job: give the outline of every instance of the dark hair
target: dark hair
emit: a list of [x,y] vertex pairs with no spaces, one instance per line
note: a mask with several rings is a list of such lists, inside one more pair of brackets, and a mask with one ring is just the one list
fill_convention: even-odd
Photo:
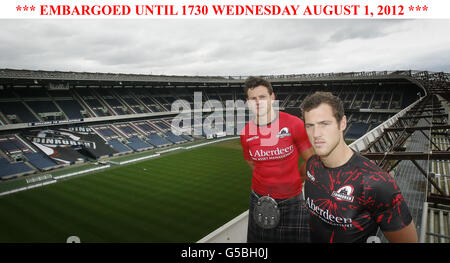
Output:
[[248,97],[248,90],[251,89],[255,88],[259,86],[263,86],[266,87],[270,96],[273,92],[273,89],[271,83],[267,80],[260,77],[257,77],[251,76],[247,78],[244,85],[244,92]]
[[329,105],[332,108],[335,119],[339,122],[341,121],[344,115],[344,109],[343,104],[339,97],[335,96],[330,92],[322,92],[318,91],[313,94],[307,96],[302,103],[300,107],[301,107],[303,118],[305,118],[305,112],[308,112],[313,109],[317,108],[320,104],[325,103]]

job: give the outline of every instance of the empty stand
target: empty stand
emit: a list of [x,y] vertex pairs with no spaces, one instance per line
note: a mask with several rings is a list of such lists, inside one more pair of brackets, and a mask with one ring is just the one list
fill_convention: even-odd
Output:
[[183,138],[174,134],[170,131],[166,132],[165,134],[168,140],[174,143],[182,143],[187,141]]
[[18,101],[13,101],[11,102],[4,102],[0,103],[0,109],[4,115],[8,118],[11,123],[18,123],[35,122],[39,121],[38,119],[22,102]]
[[3,179],[7,179],[11,178],[16,177],[34,172],[34,170],[23,162],[19,162],[11,163],[7,160],[3,158],[0,158],[0,168],[1,166],[0,173],[0,178]]
[[348,129],[348,130],[345,135],[345,138],[350,139],[356,139],[360,137],[365,134],[368,130],[369,126],[369,124],[365,123],[352,123]]
[[68,117],[70,119],[79,119],[83,118],[82,113],[80,112],[84,111],[83,107],[75,100],[58,100],[54,102],[56,102]]
[[0,137],[0,150],[1,150],[7,155],[11,157],[17,155],[21,155],[25,153],[30,153],[34,151],[29,147],[20,141],[16,135],[6,135]]
[[159,135],[155,133],[154,133],[147,135],[148,139],[148,142],[157,147],[160,147],[172,145],[173,143],[167,140]]
[[127,145],[133,149],[133,150],[138,151],[146,150],[154,148],[154,147],[147,143],[141,140],[140,138],[136,137],[130,137],[129,139],[128,137],[129,142]]
[[52,101],[36,100],[38,101],[27,101],[25,102],[41,119],[45,121],[56,120],[64,120],[65,118],[63,114]]
[[155,129],[147,123],[145,123],[139,122],[141,123],[136,123],[136,127],[137,126],[142,130],[145,132],[149,133],[155,131]]
[[116,139],[112,139],[114,140],[109,140],[108,143],[109,144],[116,150],[120,153],[127,153],[132,152],[132,150],[122,143]]
[[35,152],[37,153],[30,153],[24,154],[25,157],[28,161],[30,163],[37,168],[42,171],[43,171],[58,167],[58,164],[56,163],[43,153],[39,152]]

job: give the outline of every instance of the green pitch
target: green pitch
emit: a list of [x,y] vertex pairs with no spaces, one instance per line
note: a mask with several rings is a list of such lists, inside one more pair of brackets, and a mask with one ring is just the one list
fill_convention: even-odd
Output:
[[194,149],[171,153],[155,159],[108,169],[104,171],[60,182],[50,185],[6,196],[0,198],[0,242],[65,242],[68,236],[78,236],[82,242],[195,242],[248,209],[249,193],[251,182],[251,171],[243,159],[239,140],[233,140]]

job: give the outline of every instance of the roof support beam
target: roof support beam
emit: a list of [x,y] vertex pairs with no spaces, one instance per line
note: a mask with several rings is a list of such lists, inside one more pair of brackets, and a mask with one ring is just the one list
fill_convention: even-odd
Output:
[[361,153],[361,155],[366,157],[372,160],[450,160],[450,152],[446,151],[431,151],[429,152],[385,152],[379,153],[381,152],[373,153],[369,152]]

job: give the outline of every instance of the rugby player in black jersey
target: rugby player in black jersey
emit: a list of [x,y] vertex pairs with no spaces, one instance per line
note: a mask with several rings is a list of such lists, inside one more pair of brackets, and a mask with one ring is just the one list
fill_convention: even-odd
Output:
[[307,175],[305,183],[305,199],[310,212],[311,242],[369,242],[376,239],[377,231],[379,227],[390,242],[417,242],[418,238],[415,226],[404,199],[393,177],[366,158],[355,152],[345,143],[343,134],[347,124],[342,103],[339,98],[328,92],[316,92],[305,99],[301,107],[307,134],[316,154],[307,161]]

